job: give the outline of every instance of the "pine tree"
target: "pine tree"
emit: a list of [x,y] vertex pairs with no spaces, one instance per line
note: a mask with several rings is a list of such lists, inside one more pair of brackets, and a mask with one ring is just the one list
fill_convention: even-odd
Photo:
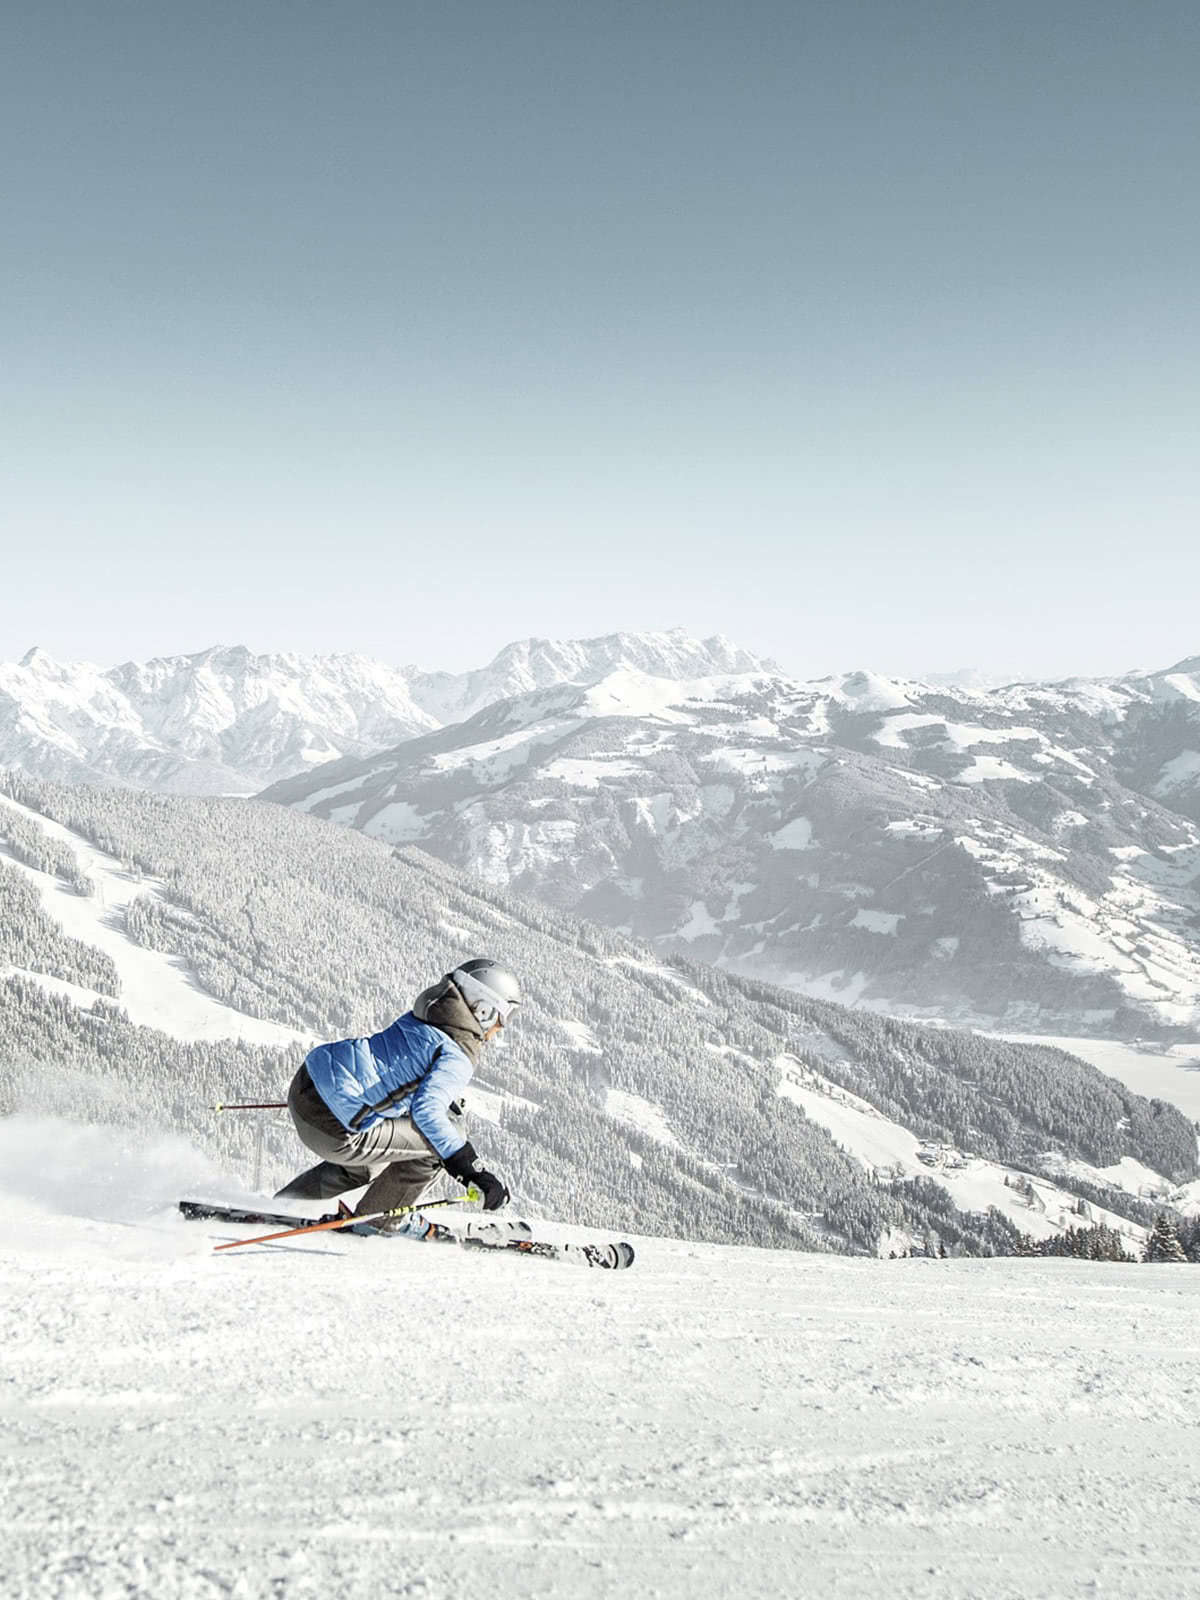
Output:
[[1175,1226],[1168,1214],[1161,1211],[1156,1218],[1153,1228],[1147,1240],[1143,1260],[1147,1262],[1162,1262],[1183,1263],[1187,1259],[1179,1240]]

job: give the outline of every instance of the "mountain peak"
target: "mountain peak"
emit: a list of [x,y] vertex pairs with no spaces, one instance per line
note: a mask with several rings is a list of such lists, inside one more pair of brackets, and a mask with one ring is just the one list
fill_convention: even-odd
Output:
[[714,672],[772,670],[775,664],[746,650],[719,633],[702,640],[680,626],[661,631],[617,631],[604,635],[578,639],[527,638],[507,644],[492,661],[491,669],[502,668],[515,660],[572,660],[613,669],[628,665],[658,676],[701,676]]
[[883,711],[899,709],[912,704],[912,692],[921,686],[911,681],[892,678],[866,670],[859,669],[818,681],[821,685],[829,684],[831,697],[848,705],[858,711]]
[[701,641],[680,627],[661,632],[617,632],[592,638],[559,640],[535,637],[514,641],[500,650],[487,667],[463,674],[411,672],[410,678],[415,700],[444,723],[463,722],[491,703],[567,684],[584,687],[596,684],[614,673],[631,672],[653,679],[679,682],[774,670],[774,664],[751,654],[719,635]]

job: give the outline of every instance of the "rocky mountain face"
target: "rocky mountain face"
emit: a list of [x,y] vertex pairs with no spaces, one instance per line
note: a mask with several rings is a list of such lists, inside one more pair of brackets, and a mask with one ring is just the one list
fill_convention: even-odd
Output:
[[614,670],[631,666],[667,678],[758,669],[764,664],[720,637],[701,642],[679,632],[612,636],[586,641],[531,640],[507,646],[488,667],[459,675],[393,668],[357,655],[255,654],[240,646],[127,664],[105,671],[88,663],[62,664],[35,648],[18,663],[0,664],[0,763],[36,777],[96,782],[193,794],[246,794],[344,756],[362,756],[469,715],[498,699],[563,682],[591,683]]
[[268,791],[265,797],[349,825],[393,844],[416,843],[457,866],[670,949],[832,999],[1023,1029],[1137,1033],[1195,1029],[1200,1015],[1200,665],[1190,660],[1159,674],[975,692],[856,674],[806,684],[762,669],[677,682],[622,667],[597,683],[532,690],[371,758],[343,761]]
[[1200,656],[1190,658],[1165,671],[1126,681],[1139,691],[1139,697],[1130,707],[1116,752],[1119,774],[1133,788],[1143,788],[1166,805],[1200,823]]

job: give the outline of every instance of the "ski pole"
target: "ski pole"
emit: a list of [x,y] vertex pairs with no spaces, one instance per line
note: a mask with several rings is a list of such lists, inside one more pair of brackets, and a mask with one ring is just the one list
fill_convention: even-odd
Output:
[[445,1206],[478,1201],[483,1198],[482,1192],[472,1184],[462,1196],[403,1206],[363,1216],[350,1212],[331,1220],[289,1229],[249,1239],[231,1241],[215,1246],[213,1251],[223,1251],[247,1245],[258,1244],[328,1230],[338,1230],[352,1225],[376,1222],[414,1212]]
[[265,1109],[287,1109],[287,1102],[256,1103],[215,1103],[209,1108],[216,1112],[252,1110]]

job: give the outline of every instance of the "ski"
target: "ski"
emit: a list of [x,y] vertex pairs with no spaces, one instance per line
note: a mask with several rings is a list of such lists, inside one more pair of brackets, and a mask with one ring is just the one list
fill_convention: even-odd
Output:
[[[563,1261],[591,1268],[621,1270],[632,1266],[635,1258],[633,1246],[626,1241],[613,1241],[601,1243],[581,1242],[552,1242],[528,1236],[516,1231],[489,1237],[486,1227],[470,1224],[462,1231],[441,1222],[433,1222],[417,1215],[402,1236],[436,1242],[454,1243],[465,1249],[510,1251],[539,1258]],[[528,1224],[516,1224],[516,1229],[527,1228]]]
[[332,1213],[324,1217],[301,1217],[270,1212],[181,1199],[178,1203],[179,1212],[188,1220],[214,1220],[258,1226],[278,1227],[282,1228],[303,1226],[332,1218]]
[[[626,1241],[594,1242],[553,1242],[534,1238],[527,1222],[498,1219],[481,1224],[471,1218],[462,1229],[429,1218],[416,1211],[411,1222],[400,1228],[386,1231],[367,1224],[347,1226],[339,1231],[364,1236],[405,1238],[416,1241],[450,1243],[465,1249],[502,1251],[608,1270],[622,1270],[634,1265],[634,1247]],[[347,1214],[343,1209],[329,1217],[313,1218],[183,1199],[177,1205],[186,1220],[213,1221],[262,1227],[303,1228]]]
[[[337,1211],[309,1217],[200,1201],[182,1200],[178,1202],[178,1210],[187,1220],[214,1220],[245,1225],[286,1229],[302,1229],[349,1218],[353,1213],[340,1201]],[[476,1229],[488,1234],[503,1232],[511,1236],[529,1237],[533,1233],[528,1223],[517,1219],[499,1219],[480,1224],[469,1218],[464,1224],[467,1232]],[[359,1226],[351,1225],[340,1230],[367,1236],[377,1236],[387,1231],[365,1222]]]

